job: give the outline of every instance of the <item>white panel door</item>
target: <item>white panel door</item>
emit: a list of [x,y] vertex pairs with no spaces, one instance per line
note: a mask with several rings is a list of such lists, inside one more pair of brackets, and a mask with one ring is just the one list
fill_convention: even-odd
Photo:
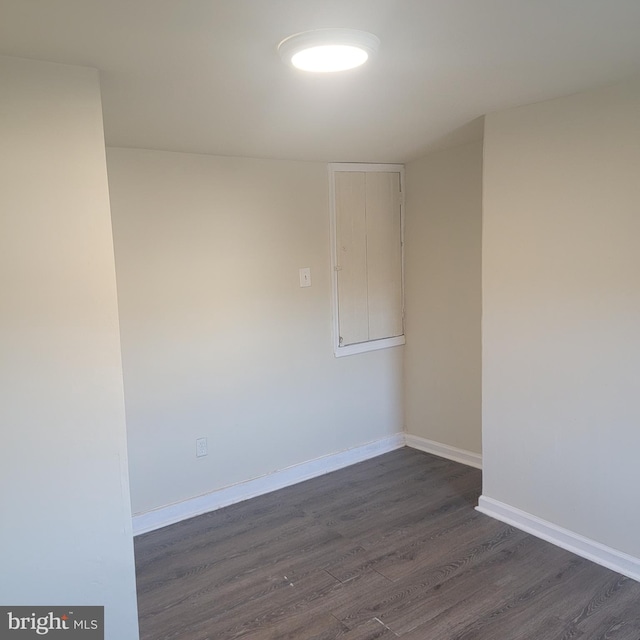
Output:
[[366,226],[367,248],[367,286],[369,334],[369,341],[403,335],[402,298],[402,267],[400,174],[388,172],[369,172],[366,176]]
[[368,341],[367,261],[366,230],[366,205],[365,172],[337,172],[335,178],[336,246],[339,329],[339,341],[341,346]]

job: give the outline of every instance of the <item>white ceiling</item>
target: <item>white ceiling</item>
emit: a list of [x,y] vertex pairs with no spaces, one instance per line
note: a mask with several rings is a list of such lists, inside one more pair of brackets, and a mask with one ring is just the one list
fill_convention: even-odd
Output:
[[[446,142],[476,135],[479,129],[470,122],[487,112],[564,95],[622,79],[640,72],[640,0],[0,0],[0,53],[100,68],[107,145],[215,154],[328,161],[403,162]],[[382,42],[378,56],[364,67],[343,74],[311,76],[283,65],[275,48],[284,37],[300,31],[335,26],[361,29],[375,33]]]

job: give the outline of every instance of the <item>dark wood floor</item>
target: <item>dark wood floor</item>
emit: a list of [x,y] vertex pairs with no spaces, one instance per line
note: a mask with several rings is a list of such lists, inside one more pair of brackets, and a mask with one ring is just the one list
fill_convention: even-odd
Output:
[[480,471],[410,449],[402,449],[340,471],[138,537],[135,545],[141,639],[220,640],[239,638],[246,640],[371,640],[375,638],[415,640],[530,640],[583,639],[640,640],[640,584],[474,511],[481,488]]

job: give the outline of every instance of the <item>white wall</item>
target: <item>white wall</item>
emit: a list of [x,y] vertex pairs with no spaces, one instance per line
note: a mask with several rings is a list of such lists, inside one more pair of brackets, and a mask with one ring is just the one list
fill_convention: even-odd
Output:
[[485,130],[483,257],[483,409],[484,495],[512,506],[631,555],[640,558],[640,510],[638,506],[640,434],[640,81],[488,115]]
[[[332,351],[328,184],[325,164],[227,158],[141,150],[109,149],[107,154],[114,229],[125,382],[133,511],[138,513],[189,498],[309,460],[392,435],[402,430],[402,347],[336,359]],[[312,287],[299,288],[298,268],[311,267]],[[195,440],[208,437],[209,456],[195,459]]]
[[405,424],[409,434],[475,453],[481,452],[481,284],[482,179],[482,140],[435,152],[406,166],[407,187],[405,233],[406,341],[404,376],[405,388]]
[[7,605],[104,605],[109,640],[132,640],[138,637],[130,505],[128,491],[125,422],[113,252],[98,77],[95,70],[0,57],[0,212],[0,422],[2,433],[0,452],[1,573],[0,602]]

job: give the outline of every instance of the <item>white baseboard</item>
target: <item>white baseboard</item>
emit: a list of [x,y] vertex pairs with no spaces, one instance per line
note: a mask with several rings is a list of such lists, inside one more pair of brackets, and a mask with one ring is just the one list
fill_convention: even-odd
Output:
[[480,455],[415,436],[402,433],[398,434],[360,446],[296,465],[244,482],[233,485],[199,496],[133,516],[133,532],[136,536],[212,511],[298,483],[357,463],[383,454],[402,447],[407,446],[474,467],[481,468],[482,460]]
[[486,496],[480,496],[477,510],[489,516],[506,523],[578,555],[640,582],[640,559],[629,555],[585,537],[528,513]]
[[378,456],[405,446],[405,436],[402,432],[392,436],[363,445],[296,465],[244,482],[223,488],[213,492],[133,516],[133,534],[139,535],[236,503],[274,491]]
[[475,468],[482,469],[482,455],[440,443],[410,434],[406,434],[405,439],[406,446],[413,448],[461,463]]

